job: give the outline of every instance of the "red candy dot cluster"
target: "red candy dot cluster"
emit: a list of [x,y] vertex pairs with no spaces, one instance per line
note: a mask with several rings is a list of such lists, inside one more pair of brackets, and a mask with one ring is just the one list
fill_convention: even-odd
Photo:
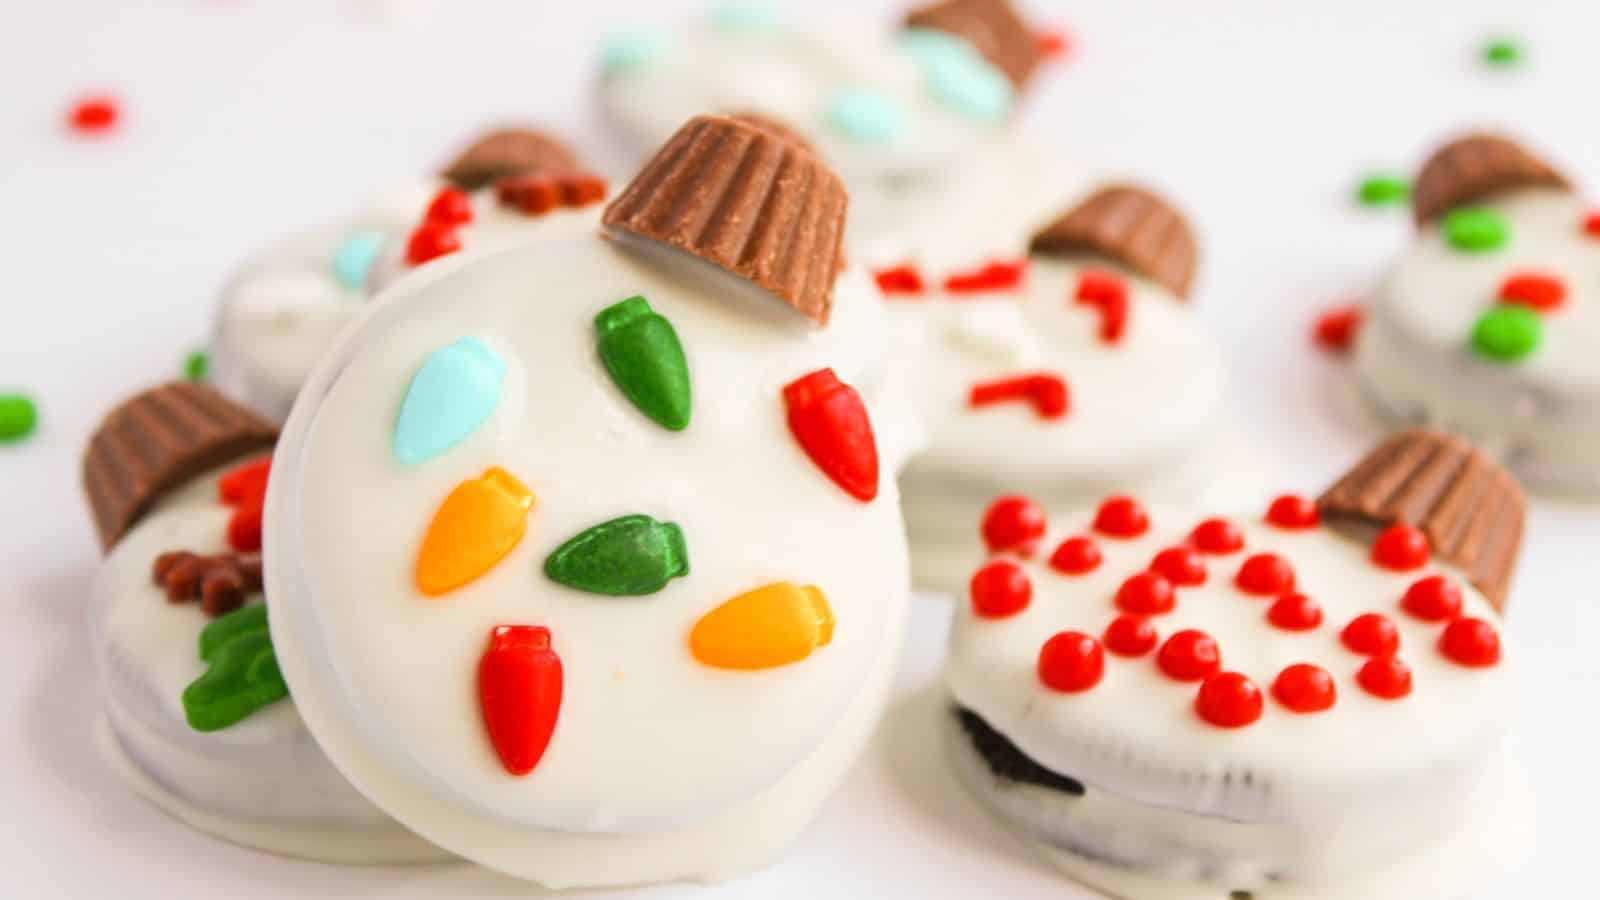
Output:
[[971,271],[952,274],[945,279],[944,286],[946,291],[953,294],[975,293],[1016,289],[1021,283],[1027,271],[1027,259],[1010,261],[1004,260],[991,261]]
[[410,265],[418,266],[445,255],[459,251],[462,247],[458,228],[473,221],[473,213],[470,197],[459,188],[445,187],[436,194],[425,211],[422,221],[413,231],[408,240],[406,250],[406,260]]
[[1103,556],[1099,546],[1091,536],[1075,536],[1065,539],[1055,550],[1048,561],[1051,568],[1066,575],[1083,575],[1096,569],[1102,562]]
[[1125,496],[1114,496],[1106,500],[1099,506],[1092,526],[1095,531],[1106,536],[1126,539],[1139,537],[1148,531],[1150,526],[1149,517],[1143,506],[1135,499]]
[[1243,549],[1245,543],[1242,531],[1235,525],[1225,519],[1213,518],[1202,522],[1190,533],[1190,541],[1200,552],[1215,555],[1225,555],[1237,552]]
[[1165,577],[1153,572],[1142,572],[1127,578],[1116,593],[1115,602],[1117,608],[1126,612],[1143,615],[1156,615],[1170,612],[1175,608],[1176,598],[1173,586]]
[[1032,595],[1032,583],[1020,567],[1013,563],[1004,561],[994,561],[980,568],[971,579],[969,587],[974,613],[983,618],[1006,618],[1020,612],[1028,606]]
[[1430,558],[1430,550],[1427,538],[1418,528],[1404,524],[1395,524],[1383,530],[1374,542],[1372,548],[1372,560],[1382,567],[1399,572],[1412,571],[1426,566]]
[[93,135],[105,133],[113,129],[120,118],[120,109],[116,100],[109,96],[97,95],[82,98],[73,105],[68,112],[67,121],[69,127],[80,134]]
[[1272,553],[1262,553],[1249,556],[1240,567],[1235,578],[1235,585],[1244,592],[1260,596],[1276,596],[1293,590],[1296,578],[1292,565],[1283,557]]
[[1219,672],[1205,679],[1197,695],[1195,706],[1196,712],[1207,722],[1222,728],[1240,728],[1251,724],[1258,720],[1263,713],[1264,703],[1261,691],[1247,676],[1235,672]]
[[1079,632],[1068,631],[1056,634],[1046,641],[1041,649],[1037,667],[1040,680],[1051,690],[1068,693],[1076,693],[1090,689],[1103,678],[1105,665],[1101,644],[1092,637]]
[[1027,555],[1031,554],[1035,545],[1044,535],[1047,525],[1045,512],[1037,503],[1022,495],[1009,495],[996,500],[985,513],[981,526],[981,533],[990,552],[1016,551]]
[[1039,417],[1045,419],[1060,419],[1069,412],[1070,400],[1068,385],[1064,379],[1054,373],[1035,373],[975,384],[969,391],[969,407],[981,408],[1001,403],[1018,401],[1030,403]]
[[873,272],[880,293],[886,296],[912,296],[924,294],[925,282],[919,269],[908,263]]
[[263,512],[270,467],[270,456],[239,465],[225,473],[219,481],[219,501],[235,509],[226,527],[226,535],[230,547],[238,553],[250,553],[260,551],[262,544]]
[[1315,665],[1301,663],[1291,665],[1282,670],[1274,682],[1272,689],[1274,697],[1287,708],[1297,713],[1308,713],[1324,711],[1331,708],[1336,702],[1336,688],[1334,680],[1330,673]]
[[1162,671],[1173,679],[1186,682],[1201,681],[1219,670],[1221,666],[1221,652],[1216,640],[1201,630],[1185,629],[1172,634],[1161,646],[1157,656],[1157,662]]
[[1278,497],[1269,506],[1266,516],[1266,521],[1275,527],[1286,530],[1303,530],[1316,527],[1320,522],[1320,513],[1315,503],[1309,499],[1298,495],[1286,494]]

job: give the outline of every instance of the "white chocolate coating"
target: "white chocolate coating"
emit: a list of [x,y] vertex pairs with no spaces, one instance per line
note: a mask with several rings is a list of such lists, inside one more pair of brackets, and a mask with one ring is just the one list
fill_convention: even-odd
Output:
[[[1427,225],[1374,297],[1356,345],[1355,364],[1364,392],[1386,418],[1460,430],[1486,446],[1503,449],[1507,460],[1529,485],[1600,496],[1600,271],[1600,238],[1584,234],[1584,202],[1568,192],[1543,189],[1516,191],[1480,204],[1498,210],[1510,222],[1511,238],[1502,248],[1469,254],[1450,247],[1438,223]],[[1501,283],[1509,276],[1525,271],[1549,273],[1563,279],[1568,293],[1561,308],[1544,313],[1541,345],[1526,359],[1510,364],[1481,358],[1469,345],[1477,316],[1494,305]]]
[[[851,383],[879,351],[881,313],[860,273],[848,273],[837,287],[833,323],[821,331],[776,300],[681,254],[624,250],[597,238],[573,238],[433,267],[386,294],[313,377],[280,443],[267,506],[268,588],[280,663],[310,727],[335,762],[373,801],[428,838],[488,867],[555,886],[721,877],[770,860],[798,831],[845,769],[878,713],[909,591],[893,481],[885,470],[876,501],[863,505],[831,484],[788,435],[780,392],[784,384],[825,365]],[[503,624],[545,624],[563,664],[565,688],[554,737],[531,775],[507,775],[485,734],[473,684],[491,627]],[[417,546],[434,509],[456,483],[501,465],[526,482],[536,496],[526,538],[485,576],[441,598],[424,598],[411,581]],[[797,663],[756,673],[712,669],[689,655],[685,636],[699,617],[732,596],[776,580],[817,585],[826,595],[836,621],[831,642]],[[412,467],[396,463],[388,451],[394,416],[412,374],[427,354],[469,333],[487,340],[508,362],[504,393],[489,420],[442,456]],[[630,512],[680,524],[687,540],[691,572],[648,597],[604,597],[559,586],[543,576],[543,559],[557,545],[587,527]],[[594,313],[637,293],[672,322],[685,348],[693,380],[693,419],[685,432],[667,432],[644,418],[611,383],[595,351]]]
[[288,698],[261,709],[227,729],[208,733],[196,732],[187,724],[180,698],[186,686],[206,670],[198,655],[198,636],[209,620],[196,603],[171,604],[151,577],[155,556],[177,548],[208,554],[225,550],[224,532],[232,510],[216,501],[218,473],[211,473],[167,497],[116,545],[103,565],[90,611],[93,644],[106,704],[109,750],[134,789],[195,827],[234,842],[281,854],[331,861],[367,863],[426,861],[448,858],[379,811],[345,781],[322,754]]

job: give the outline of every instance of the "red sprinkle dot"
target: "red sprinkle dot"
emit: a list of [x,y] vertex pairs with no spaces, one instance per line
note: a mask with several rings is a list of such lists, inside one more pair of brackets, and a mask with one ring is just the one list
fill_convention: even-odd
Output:
[[1205,563],[1199,552],[1189,546],[1178,546],[1164,549],[1156,555],[1150,566],[1150,570],[1161,575],[1175,586],[1196,586],[1204,583],[1207,575]]
[[1276,527],[1287,530],[1302,530],[1316,527],[1320,521],[1320,513],[1315,503],[1310,499],[1291,494],[1285,494],[1276,498],[1270,505],[1266,515],[1267,522]]
[[1012,261],[992,261],[972,271],[953,274],[945,280],[944,287],[947,292],[956,294],[1015,289],[1019,286],[1026,272],[1027,259]]
[[1118,343],[1125,333],[1129,311],[1129,294],[1125,281],[1115,274],[1096,270],[1084,270],[1080,274],[1074,300],[1077,305],[1087,306],[1096,310],[1100,317],[1100,339],[1107,343]]
[[1102,552],[1093,538],[1086,536],[1074,536],[1064,540],[1051,555],[1049,565],[1056,571],[1069,575],[1078,575],[1085,574],[1097,568],[1102,561]]
[[1284,706],[1297,713],[1310,713],[1323,711],[1332,707],[1336,701],[1336,688],[1334,680],[1327,671],[1315,665],[1301,663],[1291,665],[1282,670],[1274,682],[1272,690],[1275,698]]
[[1305,631],[1317,628],[1323,622],[1323,613],[1319,604],[1307,595],[1299,593],[1290,593],[1279,597],[1270,607],[1267,614],[1268,621],[1275,626],[1290,631]]
[[969,393],[969,407],[980,408],[1004,402],[1023,401],[1030,403],[1039,417],[1046,419],[1057,419],[1066,415],[1070,406],[1070,397],[1068,385],[1060,376],[1050,373],[1036,373],[974,384]]
[[1372,547],[1372,560],[1382,567],[1395,571],[1411,571],[1422,567],[1429,561],[1430,551],[1427,538],[1418,528],[1404,524],[1394,524],[1379,534]]
[[230,547],[236,552],[245,553],[256,553],[262,548],[263,506],[261,502],[247,502],[235,510],[228,523],[226,536]]
[[240,465],[226,472],[219,480],[219,498],[222,503],[233,506],[264,502],[271,461],[271,457],[263,457]]
[[1600,211],[1588,213],[1583,224],[1583,231],[1589,236],[1595,238],[1600,238]]
[[1400,644],[1399,632],[1393,621],[1380,613],[1364,613],[1352,619],[1341,633],[1341,640],[1347,648],[1356,653],[1372,656],[1389,656],[1397,652]]
[[1048,29],[1036,33],[1036,44],[1039,54],[1046,59],[1054,59],[1064,55],[1070,50],[1071,42],[1066,32],[1060,29]]
[[1500,287],[1498,298],[1502,303],[1523,305],[1541,312],[1551,311],[1561,307],[1568,292],[1563,281],[1558,276],[1537,272],[1522,272],[1510,276]]
[[1264,701],[1261,691],[1247,676],[1235,672],[1219,672],[1207,678],[1200,688],[1196,700],[1196,711],[1205,721],[1222,728],[1237,728],[1249,725],[1258,720],[1263,713]]
[[1104,655],[1100,644],[1092,637],[1077,631],[1064,631],[1053,636],[1041,646],[1037,667],[1039,678],[1048,687],[1058,692],[1075,693],[1090,689],[1102,679],[1104,672]]
[[1175,606],[1175,594],[1171,583],[1161,575],[1151,572],[1143,572],[1130,577],[1120,586],[1115,599],[1116,606],[1125,612],[1147,615],[1162,614],[1172,611]]
[[1439,649],[1449,659],[1461,665],[1471,667],[1486,667],[1495,665],[1501,658],[1500,641],[1496,629],[1488,622],[1481,619],[1467,617],[1456,619],[1446,627],[1439,641]]
[[925,283],[919,270],[910,264],[903,264],[895,267],[874,271],[874,277],[880,292],[886,295],[921,295],[925,289]]
[[425,220],[446,225],[460,225],[473,221],[473,211],[470,198],[466,192],[457,187],[445,187],[436,194],[427,208],[424,215]]
[[87,134],[103,133],[110,130],[116,125],[120,115],[120,110],[117,101],[113,97],[97,95],[83,98],[71,107],[68,117],[68,124],[75,131]]
[[1019,495],[1009,495],[997,499],[985,513],[981,526],[981,532],[986,544],[991,552],[1014,550],[1029,554],[1038,540],[1043,537],[1047,525],[1044,511],[1039,505],[1027,497]]
[[1004,561],[994,561],[980,568],[973,576],[969,585],[973,609],[976,615],[986,618],[1005,618],[1020,612],[1030,604],[1032,589],[1031,582],[1025,573],[1015,564]]
[[1247,593],[1262,596],[1276,596],[1293,590],[1295,583],[1295,574],[1289,562],[1282,557],[1271,553],[1261,553],[1247,558],[1238,571],[1235,582],[1238,587]]
[[1135,499],[1125,496],[1114,496],[1104,501],[1098,508],[1093,525],[1095,531],[1108,536],[1122,538],[1135,538],[1148,531],[1150,524],[1148,515],[1142,505]]
[[462,246],[455,227],[438,222],[424,221],[411,235],[406,248],[406,258],[409,265],[418,266],[440,257],[459,251]]
[[1244,546],[1244,537],[1242,532],[1237,526],[1225,519],[1213,517],[1202,522],[1191,532],[1190,539],[1197,549],[1204,553],[1216,555],[1225,555],[1240,551]]
[[1176,680],[1189,682],[1201,680],[1217,672],[1221,664],[1220,650],[1215,640],[1204,632],[1192,629],[1186,629],[1174,633],[1162,645],[1158,654],[1158,663],[1163,672]]
[[1325,312],[1317,318],[1314,329],[1314,339],[1317,345],[1331,352],[1338,353],[1346,353],[1352,347],[1364,318],[1364,309],[1358,305],[1348,305],[1332,309]]
[[1392,700],[1401,698],[1411,693],[1412,683],[1411,669],[1397,656],[1378,656],[1370,659],[1361,667],[1357,674],[1357,680],[1361,687],[1369,693],[1380,698]]
[[1117,617],[1108,626],[1103,636],[1104,647],[1121,656],[1132,657],[1143,656],[1155,648],[1158,641],[1158,633],[1150,619],[1137,615],[1125,614]]
[[1463,603],[1462,591],[1444,575],[1434,575],[1422,578],[1409,587],[1402,599],[1401,606],[1409,614],[1424,621],[1435,622],[1453,619],[1460,615]]

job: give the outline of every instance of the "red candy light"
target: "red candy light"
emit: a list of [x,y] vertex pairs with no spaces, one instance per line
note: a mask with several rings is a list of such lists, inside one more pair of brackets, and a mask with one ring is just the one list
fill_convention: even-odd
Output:
[[1045,419],[1063,418],[1069,410],[1070,401],[1067,383],[1059,376],[1048,373],[1037,373],[975,384],[971,389],[969,396],[969,407],[980,408],[1004,402],[1024,401],[1032,404],[1038,416]]
[[1125,496],[1114,496],[1104,500],[1098,508],[1093,524],[1093,530],[1105,535],[1120,538],[1135,538],[1147,532],[1150,526],[1149,517],[1143,506],[1135,499]]
[[903,264],[898,266],[875,271],[874,278],[881,293],[887,296],[900,295],[918,295],[925,292],[924,280],[919,270],[911,264]]
[[473,221],[473,211],[469,194],[457,187],[445,187],[436,194],[424,213],[424,220],[452,226],[465,224]]
[[866,408],[855,389],[839,380],[831,368],[823,368],[800,377],[783,388],[788,423],[792,434],[812,461],[844,491],[860,501],[870,502],[878,495],[879,463],[874,434]]
[[1207,678],[1198,692],[1195,707],[1198,714],[1208,723],[1225,728],[1240,728],[1251,724],[1258,720],[1263,713],[1264,701],[1261,691],[1248,677],[1236,672],[1219,672]]
[[1336,701],[1336,688],[1334,680],[1327,671],[1315,665],[1301,663],[1291,665],[1282,670],[1275,680],[1272,688],[1273,696],[1285,707],[1297,713],[1310,713],[1324,711],[1332,707]]
[[1347,305],[1328,310],[1318,317],[1315,323],[1313,334],[1316,345],[1334,353],[1347,353],[1352,346],[1364,320],[1364,309],[1358,305]]
[[1565,284],[1559,277],[1541,272],[1521,272],[1508,277],[1500,287],[1498,298],[1502,303],[1522,305],[1541,312],[1546,312],[1561,308],[1568,293]]
[[1395,656],[1377,656],[1368,660],[1357,672],[1357,682],[1367,692],[1379,698],[1391,700],[1405,697],[1411,692],[1412,684],[1411,670],[1402,660]]
[[1160,574],[1175,586],[1196,586],[1204,583],[1207,575],[1206,566],[1199,552],[1188,546],[1176,546],[1161,551],[1153,559],[1150,566],[1150,571]]
[[944,287],[947,292],[958,294],[1014,289],[1020,284],[1026,271],[1027,259],[1012,261],[992,261],[972,271],[953,274],[945,280]]
[[1463,603],[1463,596],[1460,588],[1443,575],[1432,575],[1420,579],[1408,588],[1401,601],[1401,607],[1412,616],[1424,621],[1435,622],[1451,620],[1460,615]]
[[1167,579],[1153,572],[1144,572],[1129,577],[1120,587],[1115,598],[1116,607],[1126,612],[1145,615],[1163,614],[1174,610],[1176,601],[1174,589]]
[[1027,497],[1019,495],[1009,495],[997,499],[986,512],[981,524],[981,533],[990,552],[1013,550],[1027,554],[1031,553],[1037,541],[1043,537],[1047,526],[1045,513],[1039,505]]
[[1243,533],[1237,526],[1225,519],[1213,518],[1201,522],[1190,534],[1190,542],[1203,553],[1215,555],[1224,555],[1233,553],[1242,549],[1245,543]]
[[120,115],[120,109],[116,100],[108,96],[97,95],[83,98],[73,105],[69,111],[67,120],[70,128],[82,134],[99,134],[109,131],[116,125]]
[[1129,312],[1129,293],[1125,282],[1118,276],[1112,273],[1094,270],[1084,270],[1080,274],[1074,298],[1076,304],[1090,307],[1096,310],[1101,319],[1100,338],[1107,343],[1118,343],[1125,333]]
[[1398,651],[1400,643],[1399,632],[1393,621],[1379,613],[1364,613],[1352,619],[1341,633],[1341,642],[1354,653],[1372,656],[1390,656]]
[[488,735],[505,769],[514,776],[526,776],[537,766],[550,741],[559,714],[563,690],[563,668],[560,658],[552,648],[550,631],[543,626],[500,626],[493,629],[489,646],[480,660],[478,676],[479,701]]
[[1425,566],[1431,557],[1427,537],[1417,528],[1402,523],[1390,526],[1380,533],[1372,546],[1372,560],[1382,567],[1395,571],[1411,571]]
[[984,618],[1005,618],[1020,612],[1028,606],[1031,600],[1032,589],[1031,582],[1021,568],[1012,563],[1004,561],[994,561],[985,565],[974,574],[969,584],[972,607],[975,614]]
[[1501,657],[1500,641],[1495,627],[1485,620],[1474,618],[1457,618],[1446,627],[1439,641],[1439,648],[1445,657],[1458,664],[1469,667],[1486,667],[1496,665]]
[[1199,681],[1208,677],[1219,670],[1221,665],[1220,649],[1213,638],[1199,630],[1188,629],[1175,632],[1162,645],[1158,653],[1157,662],[1162,671],[1173,679],[1186,682]]
[[1307,595],[1299,593],[1291,593],[1278,597],[1268,609],[1267,618],[1272,625],[1285,630],[1294,631],[1305,631],[1317,628],[1323,620],[1323,613],[1319,604]]
[[1144,656],[1156,647],[1158,640],[1158,633],[1150,619],[1138,615],[1127,614],[1119,616],[1109,624],[1103,636],[1104,647],[1121,656],[1130,657]]
[[419,266],[443,256],[459,251],[462,246],[456,227],[444,223],[428,220],[419,225],[412,233],[407,243],[406,252],[406,261],[413,266]]
[[1075,693],[1090,689],[1102,679],[1104,672],[1104,655],[1100,644],[1092,637],[1077,631],[1064,631],[1056,634],[1046,641],[1041,648],[1037,664],[1038,677],[1047,687],[1058,692]]
[[1302,530],[1316,527],[1320,521],[1320,513],[1315,503],[1310,499],[1291,494],[1278,496],[1270,505],[1265,517],[1268,523],[1278,528],[1286,530]]
[[1052,569],[1067,575],[1078,575],[1085,574],[1097,568],[1102,561],[1102,552],[1093,538],[1086,536],[1076,536],[1065,539],[1055,550],[1048,561]]
[[1247,558],[1240,568],[1235,579],[1236,586],[1247,593],[1260,596],[1276,596],[1293,590],[1295,583],[1295,574],[1289,562],[1282,557],[1271,553],[1262,553]]

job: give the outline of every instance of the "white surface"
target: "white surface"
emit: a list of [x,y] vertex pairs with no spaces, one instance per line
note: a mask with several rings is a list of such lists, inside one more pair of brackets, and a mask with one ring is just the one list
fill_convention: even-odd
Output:
[[[222,845],[174,822],[124,788],[93,743],[98,707],[83,618],[98,552],[77,492],[78,455],[96,417],[135,388],[175,374],[186,350],[204,340],[215,290],[230,267],[273,237],[345,214],[373,191],[436,164],[485,122],[528,115],[572,130],[585,125],[592,49],[603,30],[629,21],[621,2],[407,2],[404,20],[377,17],[378,1],[126,4],[66,1],[28,6],[26,20],[0,32],[0,203],[8,283],[1,300],[0,389],[27,388],[41,400],[43,425],[34,441],[0,450],[5,627],[0,633],[0,815],[13,838],[0,847],[0,895],[24,897],[508,897],[522,888],[464,868],[355,869],[291,862]],[[1410,236],[1405,215],[1352,209],[1347,192],[1370,165],[1413,169],[1431,144],[1470,124],[1502,124],[1525,134],[1582,183],[1600,180],[1600,164],[1583,156],[1600,143],[1600,119],[1585,111],[1600,70],[1592,45],[1600,9],[1585,3],[1408,3],[1362,0],[1331,4],[1076,1],[1047,8],[1078,35],[1080,47],[1060,71],[1043,74],[1028,125],[1086,166],[1143,176],[1191,211],[1207,253],[1195,295],[1230,354],[1229,383],[1249,434],[1281,458],[1291,486],[1312,490],[1355,458],[1371,437],[1338,415],[1334,401],[1343,367],[1310,351],[1305,334],[1314,310],[1370,289]],[[960,794],[938,758],[928,683],[943,645],[942,602],[926,597],[917,609],[896,701],[874,744],[806,839],[781,866],[710,892],[686,886],[639,893],[650,900],[667,897],[972,896],[1073,898],[1075,893]],[[1541,499],[1535,506],[1506,634],[1522,662],[1523,709],[1514,737],[1538,795],[1538,853],[1513,882],[1485,889],[1485,898],[1572,897],[1592,889],[1592,836],[1600,830],[1600,703],[1599,508]],[[113,88],[127,101],[126,127],[106,141],[72,141],[58,127],[65,107],[80,91]],[[1519,72],[1483,72],[1474,59],[1480,38],[1503,27],[1525,36],[1531,62]],[[694,0],[639,1],[652,15],[699,14]],[[867,3],[820,0],[814,5],[860,11]]]

